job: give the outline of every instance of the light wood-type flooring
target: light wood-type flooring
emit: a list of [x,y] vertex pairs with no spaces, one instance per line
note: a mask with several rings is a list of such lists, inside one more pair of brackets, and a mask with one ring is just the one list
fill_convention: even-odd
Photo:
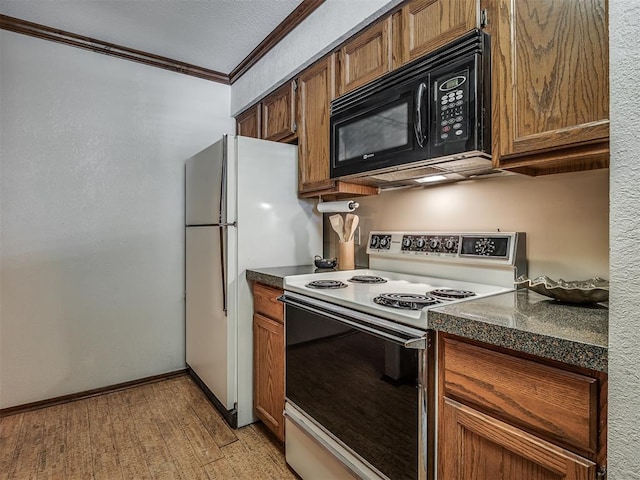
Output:
[[0,418],[0,480],[48,479],[109,480],[179,479],[184,480],[243,479],[298,479],[286,465],[282,448],[259,423],[236,430],[231,430],[192,380],[186,375],[175,378],[73,402]]

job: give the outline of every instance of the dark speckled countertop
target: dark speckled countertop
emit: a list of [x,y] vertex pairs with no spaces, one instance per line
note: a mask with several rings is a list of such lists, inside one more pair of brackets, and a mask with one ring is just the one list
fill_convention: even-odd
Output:
[[246,276],[247,280],[259,282],[276,288],[283,288],[284,276],[295,275],[310,274],[316,272],[317,268],[313,265],[303,265],[301,266],[275,267],[271,268],[247,269]]
[[[608,309],[606,305],[598,304],[585,306],[564,304],[527,290],[502,294],[430,309],[428,315],[428,328],[457,335],[466,338],[598,371],[607,372],[608,360]],[[283,289],[284,276],[314,273],[317,269],[312,265],[247,270],[247,279]]]
[[608,360],[608,307],[603,304],[581,306],[565,304],[527,290],[518,291],[435,308],[428,311],[428,326],[432,329],[454,334],[471,339],[598,371],[607,372]]

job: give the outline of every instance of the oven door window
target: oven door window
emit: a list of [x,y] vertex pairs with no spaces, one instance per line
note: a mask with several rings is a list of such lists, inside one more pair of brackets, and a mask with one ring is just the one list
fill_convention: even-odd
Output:
[[294,404],[374,467],[391,479],[416,479],[418,475],[418,352],[311,312],[287,305],[286,316],[286,397]]
[[384,102],[372,100],[365,105],[357,105],[332,119],[332,172],[331,177],[364,172],[393,165],[399,153],[414,150],[414,99],[412,90],[406,90],[403,94],[390,101],[386,98]]

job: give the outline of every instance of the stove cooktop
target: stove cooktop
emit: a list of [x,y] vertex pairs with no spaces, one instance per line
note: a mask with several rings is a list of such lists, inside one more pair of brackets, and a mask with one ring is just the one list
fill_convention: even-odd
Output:
[[[491,285],[377,270],[351,270],[291,276],[284,277],[284,289],[295,292],[332,303],[418,328],[427,328],[427,311],[431,308],[484,297],[510,291],[514,289]],[[308,285],[312,282],[332,283],[328,281],[342,282],[346,287],[321,289]],[[354,277],[378,277],[383,280],[375,283],[358,283],[349,280]],[[376,299],[382,296],[392,297],[388,303]]]

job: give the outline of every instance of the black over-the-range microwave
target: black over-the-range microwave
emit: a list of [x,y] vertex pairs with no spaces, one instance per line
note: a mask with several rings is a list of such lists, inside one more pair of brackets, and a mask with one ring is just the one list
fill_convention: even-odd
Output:
[[492,172],[490,129],[490,82],[489,35],[479,30],[474,30],[438,50],[333,101],[330,120],[331,137],[330,178],[358,178],[362,183],[378,184],[393,183],[404,184],[419,177],[444,176],[455,180]]

